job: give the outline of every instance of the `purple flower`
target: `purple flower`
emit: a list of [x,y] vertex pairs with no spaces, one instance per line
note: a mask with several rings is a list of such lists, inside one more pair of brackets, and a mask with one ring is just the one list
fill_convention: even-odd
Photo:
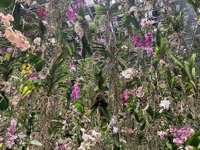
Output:
[[16,119],[11,119],[10,124],[10,125],[7,129],[6,138],[7,136],[6,145],[10,150],[12,148],[15,143],[15,141],[17,138],[16,134],[15,136],[17,123]]
[[75,83],[74,86],[74,88],[71,94],[71,98],[76,99],[78,99],[80,94],[80,88],[79,88],[77,83]]
[[190,137],[191,133],[191,128],[189,127],[184,127],[180,128],[175,126],[170,126],[170,132],[174,137],[173,142],[178,145],[183,144],[183,142],[184,142]]
[[3,50],[1,48],[0,50],[0,54],[3,54]]
[[132,38],[133,43],[138,47],[150,47],[152,43],[153,39],[153,36],[151,32],[149,32],[146,34],[146,38],[144,38],[140,39],[135,36],[137,35],[133,35]]
[[73,4],[71,5],[74,11],[75,10],[78,8],[76,4]]
[[74,20],[77,19],[77,13],[70,9],[68,9],[66,13],[66,16],[69,18]]
[[11,48],[7,48],[7,52],[10,53],[14,50]]

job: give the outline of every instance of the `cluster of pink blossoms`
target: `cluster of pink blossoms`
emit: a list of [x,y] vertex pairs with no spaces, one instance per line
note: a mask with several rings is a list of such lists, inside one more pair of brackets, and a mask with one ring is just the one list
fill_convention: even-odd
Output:
[[6,27],[5,32],[3,36],[7,39],[14,45],[18,48],[22,50],[23,51],[28,50],[26,49],[30,48],[30,46],[29,42],[28,42],[26,37],[24,36],[23,35],[20,31],[16,30],[14,32],[12,28],[7,28]]
[[138,47],[143,47],[148,55],[152,55],[154,53],[152,47],[151,49],[151,45],[153,41],[153,37],[152,32],[147,32],[146,37],[141,39],[139,38],[135,35],[132,36],[132,40],[134,44]]
[[4,26],[10,26],[10,21],[14,21],[14,20],[13,16],[9,14],[5,16],[3,13],[0,13],[0,18],[3,23]]
[[11,28],[13,27],[10,27],[10,21],[14,21],[14,20],[13,16],[9,15],[9,14],[5,16],[3,13],[0,13],[0,20],[4,23],[2,24],[6,27],[5,32],[3,36],[7,39],[14,45],[18,48],[22,50],[23,51],[24,51],[29,48],[30,48],[30,45],[26,38],[27,37],[24,37],[22,33],[20,31],[16,30],[15,31]]
[[[180,128],[176,126],[171,126],[173,125],[169,126],[169,132],[172,136],[173,134],[173,143],[177,144],[175,145],[180,145],[184,143],[191,135],[192,128],[188,127],[184,127]],[[162,138],[168,135],[169,134],[163,131],[158,131],[157,133],[158,137],[159,135],[161,139]]]
[[174,143],[178,145],[182,144],[190,137],[191,133],[191,128],[189,127],[184,127],[180,128],[176,126],[170,126],[170,132],[173,136],[174,137],[173,142]]
[[123,104],[128,102],[128,99],[130,95],[134,95],[135,94],[135,90],[130,90],[126,89],[120,96],[121,100],[122,105]]
[[74,20],[77,19],[78,15],[77,11],[80,7],[80,4],[83,3],[85,7],[86,5],[86,4],[85,0],[78,0],[78,3],[76,4],[72,4],[72,9],[70,8],[69,7],[66,13],[66,16],[69,18]]
[[6,145],[9,149],[11,149],[15,143],[15,141],[17,138],[16,134],[15,136],[17,123],[16,119],[11,119],[10,125],[8,129],[7,127],[7,133],[6,134],[7,138]]
[[76,84],[75,82],[74,87],[74,88],[71,94],[71,98],[76,99],[78,99],[80,95],[80,89],[77,82]]
[[155,24],[155,21],[153,20],[149,20],[145,18],[142,18],[141,21],[141,23],[140,23],[142,27],[149,26]]

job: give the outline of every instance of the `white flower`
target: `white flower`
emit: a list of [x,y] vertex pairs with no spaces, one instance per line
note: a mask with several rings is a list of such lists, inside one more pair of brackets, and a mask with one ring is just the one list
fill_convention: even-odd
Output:
[[113,133],[117,133],[119,130],[119,128],[115,127],[113,127]]
[[135,76],[138,75],[138,70],[136,70],[132,68],[129,68],[121,72],[121,75],[126,79],[131,79]]
[[161,108],[160,112],[162,112],[164,109],[168,110],[171,103],[167,98],[163,98],[165,99],[161,101],[159,105]]
[[113,126],[117,124],[117,120],[116,116],[113,116],[111,120],[110,121],[109,126],[113,127]]
[[39,45],[40,45],[41,41],[41,38],[39,37],[37,37],[33,40],[34,44]]

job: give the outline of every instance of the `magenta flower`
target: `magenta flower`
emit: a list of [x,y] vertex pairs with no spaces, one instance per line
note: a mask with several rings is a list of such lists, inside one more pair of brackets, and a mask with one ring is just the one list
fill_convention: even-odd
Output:
[[121,100],[122,105],[123,104],[128,102],[128,99],[130,95],[135,95],[135,90],[130,90],[126,89],[120,96]]
[[37,12],[38,16],[43,19],[44,18],[46,17],[48,13],[47,12],[45,9],[46,8],[41,8],[43,7],[39,8],[38,7]]
[[30,78],[39,78],[39,75],[37,73],[34,73],[26,75]]
[[75,83],[74,86],[74,88],[71,94],[71,98],[76,99],[78,99],[80,95],[80,88],[79,88],[77,83]]
[[75,4],[70,5],[72,6],[73,10],[75,10],[79,7]]
[[77,19],[77,15],[79,15],[77,13],[70,9],[68,9],[66,13],[66,16],[69,18],[74,20]]
[[146,38],[144,38],[140,39],[135,36],[137,35],[133,35],[132,38],[133,43],[138,47],[150,47],[152,43],[153,39],[153,36],[151,32],[149,32],[146,34]]

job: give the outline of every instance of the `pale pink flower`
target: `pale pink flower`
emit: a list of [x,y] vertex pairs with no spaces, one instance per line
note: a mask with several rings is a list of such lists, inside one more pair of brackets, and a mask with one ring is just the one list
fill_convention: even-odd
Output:
[[14,21],[14,20],[13,16],[9,14],[5,16],[3,13],[0,13],[0,18],[4,25],[5,26],[7,27],[10,26],[10,21]]
[[158,137],[159,135],[161,139],[165,136],[167,135],[167,133],[163,131],[158,131],[157,133]]

